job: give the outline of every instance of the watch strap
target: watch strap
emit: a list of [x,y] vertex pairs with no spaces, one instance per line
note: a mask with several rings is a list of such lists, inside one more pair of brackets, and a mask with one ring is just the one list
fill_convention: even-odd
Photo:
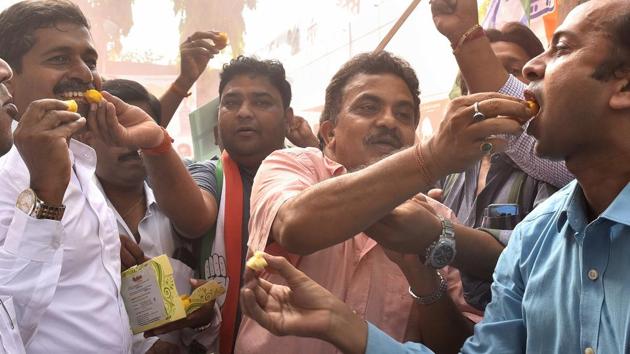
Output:
[[434,303],[438,301],[446,293],[448,286],[447,280],[445,278],[438,270],[436,272],[439,278],[440,283],[438,289],[433,293],[429,295],[425,296],[419,296],[414,293],[409,286],[408,291],[411,296],[418,304],[425,305],[429,305]]
[[48,205],[39,199],[38,198],[36,206],[32,214],[32,216],[38,219],[47,219],[59,221],[61,220],[63,216],[65,211],[65,205],[57,206]]

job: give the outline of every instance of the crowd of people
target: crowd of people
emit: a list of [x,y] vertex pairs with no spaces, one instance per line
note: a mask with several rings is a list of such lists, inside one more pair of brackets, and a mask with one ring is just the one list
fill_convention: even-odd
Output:
[[[221,154],[207,161],[185,162],[176,154],[166,128],[183,99],[225,42],[218,31],[198,31],[180,45],[181,74],[159,99],[137,82],[100,76],[88,18],[69,0],[18,1],[0,14],[0,353],[291,353],[312,354],[495,353],[630,353],[630,306],[623,295],[630,285],[624,269],[630,269],[630,165],[623,162],[630,157],[630,3],[626,0],[591,0],[575,8],[557,30],[546,51],[530,29],[515,22],[493,31],[479,26],[476,0],[431,0],[435,28],[451,43],[460,71],[461,96],[451,100],[438,131],[425,143],[417,139],[421,82],[406,60],[386,51],[359,54],[342,65],[328,83],[317,133],[291,109],[292,90],[281,62],[240,55],[222,67],[219,86],[218,135]],[[169,256],[178,293],[187,293],[211,280],[221,284],[227,291],[180,320],[134,335],[121,292],[121,272],[163,254]],[[268,264],[263,272],[247,268],[245,261],[259,250]],[[104,98],[98,103],[89,102],[82,92],[100,90]],[[69,111],[69,98],[79,103],[77,112]]]

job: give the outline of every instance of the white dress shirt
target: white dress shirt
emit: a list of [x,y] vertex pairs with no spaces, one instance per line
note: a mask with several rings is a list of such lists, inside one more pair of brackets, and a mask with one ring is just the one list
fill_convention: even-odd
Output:
[[127,316],[120,293],[120,244],[115,218],[104,197],[93,180],[96,163],[96,155],[93,149],[75,140],[70,140],[69,153],[73,168],[70,182],[64,196],[65,213],[61,221],[38,220],[28,216],[15,207],[18,194],[29,186],[30,181],[29,172],[15,147],[0,160],[0,264],[0,295],[12,296],[20,334],[28,353],[129,353],[131,349],[131,332]]
[[[168,217],[160,210],[152,190],[145,182],[144,187],[146,199],[146,213],[139,223],[137,228],[140,239],[138,245],[146,257],[151,258],[164,254],[169,257],[173,269],[176,286],[179,294],[190,294],[191,290],[190,280],[194,275],[193,269],[182,262],[172,258],[174,251],[179,247],[185,247],[185,243],[178,238]],[[197,340],[203,344],[207,343],[206,337],[213,338],[211,329],[199,333],[191,329],[184,329],[158,336],[163,340],[179,345],[180,349],[185,350],[192,340]],[[142,334],[134,335],[133,348],[134,353],[145,353],[157,341],[157,337],[144,338]],[[130,229],[124,220],[108,199],[108,204],[114,212],[116,218],[119,234],[129,237],[132,241],[137,242]],[[102,186],[95,177],[99,187],[102,191]]]

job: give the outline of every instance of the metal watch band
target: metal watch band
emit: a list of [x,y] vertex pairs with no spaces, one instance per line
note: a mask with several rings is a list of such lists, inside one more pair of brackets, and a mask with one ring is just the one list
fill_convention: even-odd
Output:
[[34,213],[35,218],[40,219],[47,219],[59,221],[61,220],[63,216],[65,211],[65,205],[59,206],[53,206],[45,204],[39,200]]
[[[440,242],[441,240],[446,239],[455,240],[455,233],[453,225],[451,221],[441,216],[438,216],[440,220],[442,228],[441,234],[439,236],[437,240],[433,242],[426,248],[425,253],[425,260],[424,265],[434,268],[431,262],[432,258],[432,253],[435,248]],[[446,266],[447,264],[443,265]]]
[[411,296],[418,304],[425,305],[429,305],[434,303],[438,301],[445,294],[447,290],[448,284],[444,276],[438,270],[436,272],[439,278],[440,283],[439,287],[433,294],[426,296],[419,296],[413,293],[411,287],[408,288],[408,291]]

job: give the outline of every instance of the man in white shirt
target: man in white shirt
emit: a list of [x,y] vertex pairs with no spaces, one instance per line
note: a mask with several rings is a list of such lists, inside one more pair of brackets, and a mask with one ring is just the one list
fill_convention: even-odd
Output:
[[[175,197],[163,199],[187,201],[186,187],[199,196],[198,190],[171,146],[171,138],[143,111],[107,94],[99,104],[88,104],[82,93],[91,88],[100,89],[100,78],[96,70],[97,54],[94,48],[87,21],[77,6],[67,1],[19,2],[0,13],[0,55],[16,70],[9,87],[21,114],[14,136],[16,145],[0,162],[0,295],[13,296],[17,326],[28,353],[129,353],[131,349],[131,333],[127,316],[120,294],[120,245],[115,216],[94,181],[96,155],[93,149],[71,138],[88,126],[89,133],[109,144],[140,149],[148,156],[143,160],[149,171],[164,171],[165,182],[156,174],[155,181],[158,185],[176,180],[178,184],[169,190]],[[61,101],[71,98],[79,103],[79,113],[68,112],[68,103]]]
[[[19,330],[16,323],[17,322],[13,302],[13,298],[0,292],[0,354],[21,354],[25,352]],[[13,140],[12,138],[11,123],[13,119],[17,114],[17,109],[13,103],[13,98],[9,93],[5,83],[12,77],[12,71],[9,66],[4,60],[0,59],[0,156],[3,156],[11,148]],[[4,258],[0,258],[0,262],[4,262]]]

